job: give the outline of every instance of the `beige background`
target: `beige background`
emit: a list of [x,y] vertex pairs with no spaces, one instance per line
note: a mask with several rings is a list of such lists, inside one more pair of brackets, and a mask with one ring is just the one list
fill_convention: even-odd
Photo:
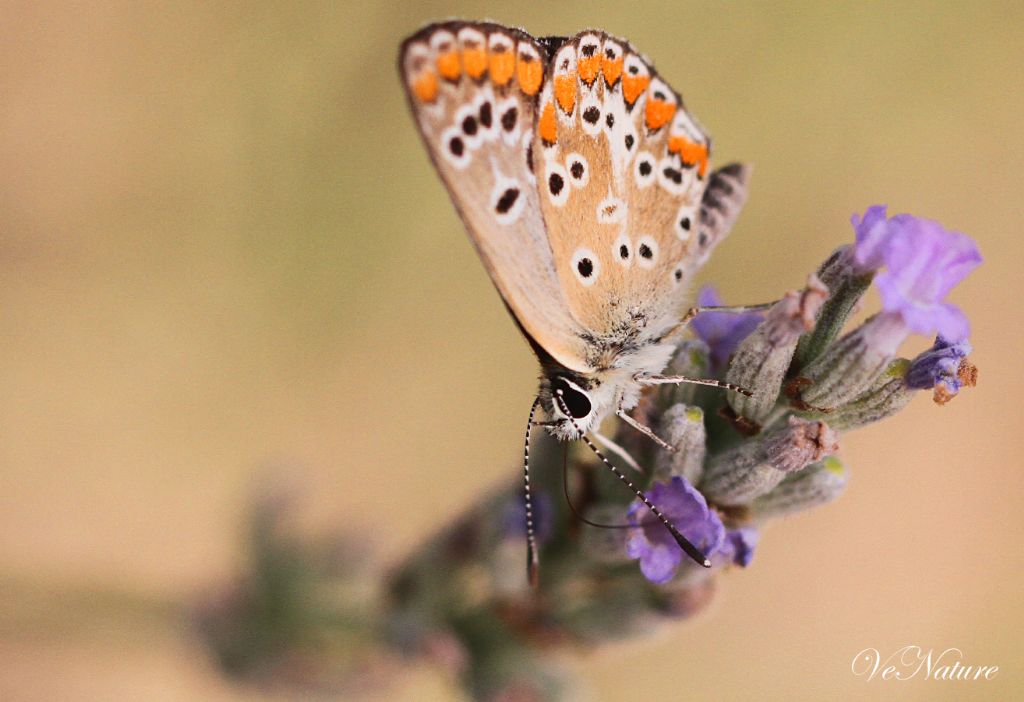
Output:
[[[176,606],[226,577],[238,565],[245,504],[267,475],[281,469],[305,489],[310,524],[347,524],[370,535],[381,562],[394,559],[487,487],[512,474],[537,369],[494,293],[413,131],[394,71],[400,38],[428,20],[455,15],[523,24],[536,34],[570,33],[593,24],[628,37],[652,58],[715,137],[718,163],[741,157],[757,166],[752,196],[738,227],[704,272],[731,301],[761,301],[796,285],[833,247],[852,238],[848,216],[874,203],[935,218],[975,237],[987,261],[953,295],[970,316],[982,384],[942,409],[921,398],[899,417],[845,438],[842,456],[854,473],[847,495],[827,509],[791,518],[768,532],[749,571],[729,573],[711,614],[650,639],[567,659],[598,699],[1007,699],[1024,695],[1022,457],[1021,205],[1024,13],[1020,3],[614,3],[248,3],[7,3],[0,11],[0,690],[4,700],[242,700],[254,694],[220,679],[178,623]],[[969,662],[1002,667],[996,681],[985,683],[868,683],[850,674],[850,659],[865,646],[890,651],[905,644],[962,648]],[[396,685],[404,699],[447,698],[453,690],[432,671],[417,669]]]

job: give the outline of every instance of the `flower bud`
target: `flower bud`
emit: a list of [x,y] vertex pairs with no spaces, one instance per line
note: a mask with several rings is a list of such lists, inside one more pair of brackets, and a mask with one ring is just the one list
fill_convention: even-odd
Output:
[[813,327],[814,321],[822,304],[828,298],[828,291],[816,274],[811,274],[804,291],[790,291],[768,311],[764,320],[753,333],[741,342],[729,365],[726,380],[752,391],[753,397],[731,392],[727,400],[734,413],[748,422],[759,425],[767,419],[776,404],[783,380],[789,367],[800,336]]
[[712,502],[727,506],[744,504],[776,487],[787,475],[800,470],[809,464],[835,452],[838,448],[836,435],[824,421],[811,421],[796,417],[790,417],[788,426],[768,433],[748,441],[713,458],[708,467],[701,485],[701,490]]
[[906,385],[911,388],[920,389],[933,389],[933,399],[938,404],[944,404],[954,397],[964,385],[972,387],[977,383],[977,368],[966,359],[972,349],[970,343],[965,340],[957,343],[952,343],[938,336],[931,349],[917,356],[911,364],[906,376]]
[[788,476],[769,492],[755,499],[751,505],[751,517],[755,520],[759,521],[805,510],[825,504],[835,499],[844,491],[849,477],[848,472],[839,459],[832,455],[803,470]]
[[880,420],[895,414],[904,408],[912,398],[916,391],[908,386],[904,380],[911,363],[905,359],[895,359],[875,381],[867,391],[828,416],[829,425],[837,431],[848,431]]
[[867,390],[885,370],[894,358],[896,349],[908,334],[899,319],[890,314],[882,313],[875,316],[834,343],[822,355],[801,371],[800,376],[789,387],[799,389],[797,406],[829,412],[852,400]]
[[675,476],[681,476],[691,484],[697,484],[701,478],[706,451],[706,434],[703,409],[679,403],[672,406],[662,415],[659,435],[675,448],[675,452],[658,451],[654,471],[654,481],[666,482]]
[[820,267],[817,274],[820,280],[830,293],[828,300],[821,306],[813,330],[800,339],[796,352],[796,359],[798,367],[804,367],[818,357],[837,336],[871,283],[875,271],[860,268],[854,259],[854,246],[847,245],[836,250]]

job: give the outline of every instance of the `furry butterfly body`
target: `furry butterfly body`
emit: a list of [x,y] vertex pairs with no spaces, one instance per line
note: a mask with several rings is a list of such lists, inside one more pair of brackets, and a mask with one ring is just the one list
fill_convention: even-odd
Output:
[[536,404],[546,416],[540,424],[561,440],[583,439],[613,412],[656,439],[628,416],[646,385],[685,380],[659,377],[675,350],[669,338],[684,325],[688,283],[731,226],[745,198],[748,170],[738,163],[710,172],[711,140],[674,91],[627,41],[593,29],[569,38],[536,39],[523,31],[490,23],[448,22],[429,25],[403,42],[399,65],[413,115],[436,169],[441,176],[498,291],[541,362],[542,376]]

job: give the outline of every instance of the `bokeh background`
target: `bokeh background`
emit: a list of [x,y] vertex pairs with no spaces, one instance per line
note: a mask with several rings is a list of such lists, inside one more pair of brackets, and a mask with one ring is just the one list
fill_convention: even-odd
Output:
[[[756,167],[751,199],[736,229],[702,274],[734,302],[763,301],[797,285],[834,247],[852,238],[848,216],[875,203],[937,219],[976,238],[986,261],[953,295],[970,316],[981,384],[941,409],[922,397],[896,418],[847,437],[841,453],[854,478],[839,503],[780,523],[766,534],[752,568],[726,575],[712,611],[650,639],[563,656],[596,699],[1008,699],[1024,695],[1024,526],[1019,505],[1024,488],[1022,262],[1024,7],[1019,3],[441,3],[14,3],[0,9],[0,697],[6,700],[243,700],[264,694],[224,680],[181,620],[187,604],[235,572],[241,562],[246,508],[261,485],[285,479],[301,496],[303,522],[353,531],[381,564],[393,561],[483,492],[516,472],[522,425],[535,385],[535,362],[506,315],[418,141],[396,78],[395,55],[401,38],[432,18],[489,17],[543,34],[570,33],[593,24],[627,37],[649,55],[716,138],[717,163],[744,158]],[[888,652],[906,644],[964,650],[968,662],[1002,668],[989,683],[866,682],[850,673],[852,656],[868,646]],[[457,693],[436,671],[416,666],[379,699],[448,699]]]

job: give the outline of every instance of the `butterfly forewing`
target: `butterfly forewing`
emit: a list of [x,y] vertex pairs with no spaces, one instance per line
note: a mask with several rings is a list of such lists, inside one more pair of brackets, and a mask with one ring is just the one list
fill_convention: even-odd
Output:
[[494,283],[524,331],[562,366],[584,372],[589,370],[581,331],[568,306],[568,298],[557,276],[534,177],[534,139],[537,96],[547,88],[545,48],[523,32],[487,23],[452,22],[428,26],[404,42],[399,63],[412,109],[427,148],[462,217]]
[[684,107],[681,98],[626,41],[589,29],[556,48],[548,68],[549,78],[540,94],[534,152],[540,200],[558,275],[574,316],[593,338],[612,339],[631,334],[633,338],[653,337],[677,321],[683,290],[700,257],[697,235],[701,200],[707,180],[710,140]]

